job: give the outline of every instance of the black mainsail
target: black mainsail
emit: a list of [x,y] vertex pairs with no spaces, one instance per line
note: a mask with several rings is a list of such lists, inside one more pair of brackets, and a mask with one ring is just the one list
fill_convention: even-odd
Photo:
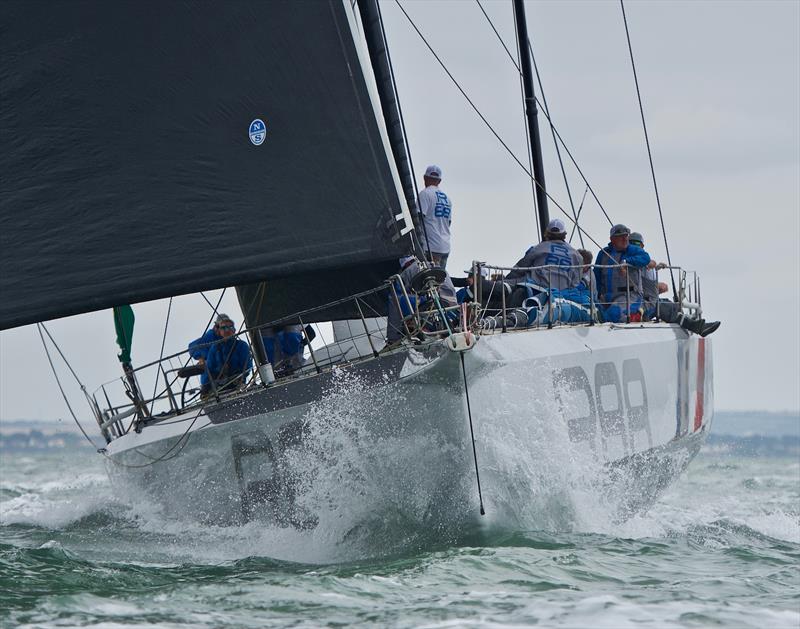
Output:
[[127,303],[268,280],[276,301],[283,294],[285,308],[299,310],[340,291],[331,281],[344,275],[351,285],[366,288],[377,284],[396,268],[397,258],[413,249],[407,232],[412,226],[379,110],[373,102],[353,35],[351,3],[334,0],[315,2],[275,1],[134,3],[97,0],[50,3],[12,0],[0,4],[0,74],[2,150],[0,154],[0,329]]

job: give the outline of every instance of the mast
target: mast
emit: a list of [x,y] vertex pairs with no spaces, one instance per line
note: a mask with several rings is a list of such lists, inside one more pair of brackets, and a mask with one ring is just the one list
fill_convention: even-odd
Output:
[[378,96],[390,145],[407,204],[412,211],[412,219],[417,227],[422,223],[417,206],[417,194],[402,113],[398,96],[387,42],[385,36],[378,0],[359,0],[358,4],[369,61],[375,78]]
[[536,195],[541,233],[542,238],[549,222],[549,217],[540,136],[538,124],[538,111],[535,98],[532,67],[528,44],[528,35],[524,4],[524,0],[514,0],[513,4],[520,52],[521,69],[523,78],[524,100],[532,153],[533,173],[536,184]]

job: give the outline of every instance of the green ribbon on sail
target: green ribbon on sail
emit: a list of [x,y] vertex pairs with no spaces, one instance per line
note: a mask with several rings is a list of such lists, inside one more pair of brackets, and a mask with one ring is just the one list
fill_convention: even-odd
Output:
[[135,318],[134,313],[130,305],[125,305],[113,308],[116,334],[116,341],[121,351],[117,358],[123,365],[131,363],[131,353],[132,341]]

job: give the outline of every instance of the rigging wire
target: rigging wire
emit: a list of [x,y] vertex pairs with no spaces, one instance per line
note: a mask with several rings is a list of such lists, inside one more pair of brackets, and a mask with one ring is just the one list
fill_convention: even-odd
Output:
[[[173,300],[173,296],[169,298],[167,313],[166,316],[159,357],[159,366],[163,358],[164,351],[168,327]],[[158,370],[157,370],[154,383],[153,393],[151,397],[150,414],[151,416],[153,411],[156,397],[156,393],[158,390]]]
[[[613,225],[613,222],[585,175],[572,154],[569,148],[564,141],[557,128],[553,125],[553,130],[556,136],[569,157],[572,163],[581,177],[598,206],[610,225]],[[547,112],[544,112],[546,117],[549,119]]]
[[[543,192],[547,197],[568,219],[574,223],[574,219],[550,193],[545,190],[532,174],[503,140],[470,98],[443,62],[401,4],[399,0],[394,0],[410,24],[439,64],[479,117],[512,158],[534,182],[538,186],[542,188]],[[603,247],[578,225],[577,229],[581,231],[589,240],[599,248]]]
[[[578,210],[576,224],[579,219],[583,209],[585,200],[588,192],[588,185],[584,191]],[[573,225],[572,231],[571,231],[568,242],[571,244],[575,231],[575,226]]]
[[[218,310],[224,297],[228,287],[224,287],[222,291],[218,300],[215,306],[212,306],[213,311],[211,316],[205,327],[207,329],[210,324],[214,321],[214,319],[218,314]],[[205,295],[203,295],[203,296],[205,300]],[[209,301],[209,305],[211,305]]]
[[[83,427],[71,405],[59,377],[44,336],[45,333],[84,394],[93,413],[96,412],[90,402],[90,397],[85,386],[77,375],[74,369],[44,323],[36,323],[37,327],[52,373],[67,407],[74,422],[87,441],[99,453],[118,465],[125,467],[146,467],[152,463],[144,465],[128,465],[112,459],[105,453],[103,447],[99,449]],[[215,307],[202,292],[200,293],[213,310],[212,316],[205,328],[212,322],[227,289],[224,288]],[[166,332],[173,298],[170,298],[170,304],[167,315],[164,336],[162,340],[161,355],[158,362],[163,358],[163,352],[165,345]],[[170,460],[164,458],[177,446],[173,445],[168,451],[152,461],[153,463],[164,460]],[[201,407],[194,419],[196,420],[204,407]],[[178,379],[174,377],[170,386]],[[133,428],[133,421],[128,429]],[[105,384],[117,381],[115,379]],[[194,420],[189,428],[194,425]],[[181,438],[185,437],[188,431]]]
[[[200,416],[206,405],[202,405],[194,417],[190,424],[173,445],[156,458],[151,457],[138,449],[133,450],[138,454],[151,460],[142,464],[127,464],[110,457],[106,452],[100,451],[100,454],[113,463],[118,466],[131,469],[140,469],[152,466],[159,462],[164,462],[173,459],[179,455],[188,443],[191,436],[190,432]],[[171,457],[169,455],[180,445],[180,447]]]
[[37,323],[37,326],[44,330],[53,345],[58,352],[61,358],[69,370],[82,391],[86,394],[86,388],[79,378],[69,362],[60,348],[49,331],[43,323]]
[[[73,375],[88,399],[85,387],[79,379],[58,345],[43,323],[37,323],[37,329],[53,375],[63,399],[74,422],[86,440],[97,452],[116,465],[128,468],[142,468],[150,466],[160,461],[167,460],[167,456],[183,441],[182,451],[188,441],[187,435],[204,409],[204,405],[199,409],[193,421],[177,442],[159,457],[143,465],[136,465],[126,464],[112,458],[105,452],[105,448],[98,448],[92,439],[83,427],[70,403],[57,372],[49,349],[42,330],[44,331]],[[174,456],[178,455],[179,451]]]
[[[143,464],[127,464],[109,457],[105,451],[98,450],[101,454],[117,466],[133,469],[139,469],[151,466],[156,463],[170,460],[178,456],[189,442],[190,432],[199,418],[206,405],[202,403],[189,425],[174,444],[159,456],[154,458],[136,448],[135,450],[138,454],[151,460]],[[217,303],[213,308],[212,316],[206,326],[207,329],[216,315],[227,288],[226,286],[222,292]],[[164,336],[162,340],[161,354],[158,361],[159,365],[163,359],[163,353],[169,316],[169,309],[165,326]],[[182,420],[160,423],[158,425],[169,425],[188,421],[188,417]],[[238,336],[247,322],[244,316],[236,335]],[[228,362],[235,348],[234,344],[223,364]],[[168,386],[172,386],[179,377],[175,376]],[[175,453],[169,456],[179,445],[181,446]],[[207,298],[201,293],[206,301],[211,305]],[[263,290],[263,282],[258,290]],[[152,403],[155,403],[155,391]],[[191,358],[187,358],[186,365]],[[170,309],[172,300],[170,297]]]
[[[98,413],[100,409],[96,409],[96,401],[93,401],[86,388],[86,387],[80,379],[58,344],[43,322],[40,322],[36,324],[42,328],[39,331],[41,337],[41,330],[43,330],[60,356],[62,360],[67,367],[84,395],[84,396],[92,414]],[[44,347],[49,359],[49,352],[47,352],[47,347],[43,340]],[[52,361],[49,362],[54,369]],[[83,433],[83,430],[79,424],[79,427]],[[54,370],[54,374],[58,380]],[[62,388],[62,396],[64,392]]]
[[[552,131],[556,136],[559,142],[566,152],[572,163],[588,188],[600,209],[610,224],[613,224],[613,222],[591,186],[579,165],[549,116],[547,108],[534,96],[539,107],[542,111],[547,119]],[[484,10],[479,0],[476,0],[500,43],[508,55],[517,72],[521,72],[518,61],[514,59],[504,41],[491,20]],[[530,51],[533,58],[533,52],[531,47]]]
[[[535,57],[530,39],[528,45],[541,94],[542,94],[543,105],[539,101],[534,94],[535,101],[544,112],[549,124],[553,138],[554,144],[568,196],[575,223],[577,223],[577,216],[574,205],[559,146],[559,142],[556,136],[555,128],[549,112],[543,87]],[[518,58],[515,60],[495,26],[493,22],[484,9],[480,0],[475,0],[480,9],[514,66],[521,75],[519,60],[519,56],[521,53],[521,48],[517,37],[517,46]],[[529,166],[532,171],[532,165],[530,165],[530,145],[529,132],[527,128],[527,116],[526,118],[526,136],[528,145],[529,159]],[[578,233],[583,247],[583,238],[581,232]],[[534,203],[536,203],[536,196],[534,191]],[[520,84],[522,87],[522,80],[520,75]],[[538,225],[538,211],[537,213],[537,227]],[[516,14],[514,17],[516,23]]]
[[520,67],[517,59],[515,59],[496,28],[493,22],[486,12],[480,0],[476,0],[476,2],[487,21],[494,32],[509,58],[519,73],[520,71]]
[[674,277],[662,209],[657,184],[648,132],[646,125],[642,99],[637,75],[632,47],[624,5],[624,1],[620,0],[620,4],[626,36],[636,91],[643,129],[647,150],[649,163],[662,232],[668,264],[670,268],[670,274],[674,296],[674,300],[678,302],[678,295]]
[[[200,293],[203,298],[212,309],[212,314],[204,329],[208,329],[217,314],[221,302],[227,290],[226,286],[222,291],[215,307],[208,299],[203,292]],[[180,376],[176,375],[170,380],[169,384],[165,387],[164,392],[166,392],[168,388],[170,389],[176,383]],[[164,340],[162,340],[162,345],[161,354],[157,362],[159,363],[163,360]],[[191,355],[184,361],[183,366],[186,367],[189,363],[191,359]],[[169,313],[168,311],[167,323],[169,319]],[[133,426],[133,422],[129,427],[129,429]],[[166,323],[165,325],[165,336],[166,334]],[[171,296],[170,301],[171,302],[173,298]],[[157,363],[149,363],[151,365]],[[115,381],[110,381],[108,384]],[[154,393],[154,399],[155,397],[155,391]],[[152,411],[152,405],[151,407],[151,413]]]
[[447,68],[441,59],[428,42],[411,18],[402,5],[399,0],[395,0],[396,3],[414,29],[433,55],[442,68],[476,113],[495,137],[518,164],[530,176],[532,176],[523,163],[517,157],[495,130]]
[[[577,225],[578,219],[562,157],[558,142],[555,134],[554,125],[550,116],[546,98],[531,41],[529,35],[528,47],[532,60],[540,92],[542,96],[543,107],[549,124],[554,144],[569,202],[576,223]],[[580,231],[578,233],[581,245],[584,248],[583,236]]]
[[49,332],[42,323],[37,323],[37,329],[49,363],[58,387],[70,413],[75,423],[83,435],[95,450],[99,450],[94,442],[84,429],[77,417],[71,405],[62,385],[43,334],[41,329],[44,329],[53,344],[70,370],[73,374],[84,392],[86,394],[85,388],[80,382],[58,346],[53,339]]
[[207,305],[213,309],[214,309],[214,305],[211,302],[201,290],[200,294],[207,304]]
[[[519,59],[520,49],[516,28],[514,29],[517,54],[516,60],[496,28],[493,22],[485,10],[480,0],[475,0],[478,6],[516,70],[519,76],[520,95],[523,104],[522,111],[525,130],[526,148],[528,159],[528,171],[533,173],[532,154],[528,119],[525,113],[525,101],[523,77],[521,72]],[[534,208],[534,215],[536,226],[536,234],[543,234],[542,229],[540,224],[536,191],[536,182],[531,177],[531,190]],[[513,17],[516,26],[516,12]]]

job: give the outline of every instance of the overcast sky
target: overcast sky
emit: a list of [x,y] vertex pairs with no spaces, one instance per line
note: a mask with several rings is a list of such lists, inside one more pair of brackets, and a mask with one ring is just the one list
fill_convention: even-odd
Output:
[[[713,337],[716,408],[722,409],[800,410],[800,305],[798,249],[800,202],[800,2],[627,2],[626,7],[673,262],[701,273],[705,314],[724,323]],[[652,257],[665,258],[619,3],[563,1],[527,3],[529,30],[554,122],[613,220],[643,232]],[[444,168],[443,188],[453,201],[453,248],[448,268],[455,273],[475,258],[510,266],[536,239],[530,180],[493,137],[445,75],[393,1],[381,3],[416,170],[434,162]],[[521,160],[527,162],[518,75],[475,2],[406,2],[404,6],[486,118]],[[67,417],[67,412],[52,378],[34,325],[0,333],[0,419]],[[51,322],[47,325],[90,390],[119,374],[111,313],[106,311]],[[177,351],[202,332],[210,310],[198,295],[175,299],[166,350]],[[167,301],[136,305],[137,325],[133,356],[139,365],[159,355]],[[548,188],[562,206],[569,207],[547,127],[542,126]],[[484,7],[513,52],[514,38],[510,1],[484,1]],[[608,224],[595,204],[587,199],[581,224],[603,245],[607,242]],[[568,171],[576,205],[585,189],[571,166]],[[223,309],[239,314],[233,290],[223,299]]]

